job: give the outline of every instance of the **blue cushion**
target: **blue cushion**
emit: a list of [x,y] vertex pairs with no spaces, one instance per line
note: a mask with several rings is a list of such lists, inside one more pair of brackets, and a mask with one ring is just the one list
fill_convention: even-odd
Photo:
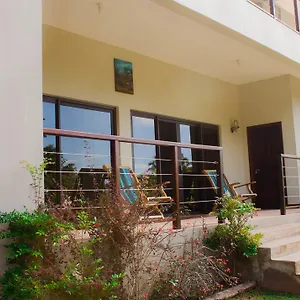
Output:
[[[228,185],[226,179],[225,181],[225,177],[223,177],[223,185],[224,187],[223,194],[230,195],[228,196],[234,197],[234,196],[229,186]],[[213,183],[215,186],[216,188],[217,186],[217,172],[214,170],[210,171],[207,171],[207,173],[211,179]]]

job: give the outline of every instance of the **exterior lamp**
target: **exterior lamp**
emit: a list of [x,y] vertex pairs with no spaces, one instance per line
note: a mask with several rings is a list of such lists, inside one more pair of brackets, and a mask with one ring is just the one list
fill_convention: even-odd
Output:
[[237,120],[233,120],[231,124],[231,132],[233,133],[237,132],[240,127],[238,121]]

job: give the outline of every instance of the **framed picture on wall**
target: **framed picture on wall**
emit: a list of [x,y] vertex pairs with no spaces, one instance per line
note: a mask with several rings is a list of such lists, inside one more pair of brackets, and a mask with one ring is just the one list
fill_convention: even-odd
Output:
[[115,85],[115,91],[130,94],[134,94],[133,79],[133,74],[132,63],[130,62],[115,58],[114,61],[114,65]]

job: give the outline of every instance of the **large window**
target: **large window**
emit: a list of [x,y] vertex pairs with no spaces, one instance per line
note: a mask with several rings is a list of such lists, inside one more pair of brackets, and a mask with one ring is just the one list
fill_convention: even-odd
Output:
[[[84,174],[92,169],[96,170],[100,168],[105,164],[110,164],[110,141],[105,141],[93,140],[80,138],[62,137],[57,137],[49,135],[44,135],[44,155],[51,163],[48,167],[45,177],[45,190],[50,192],[45,194],[52,201],[57,201],[62,197],[61,192],[56,192],[59,190],[64,190],[64,196],[68,198],[77,187],[78,183],[78,174]],[[77,102],[73,102],[52,97],[45,97],[43,104],[44,128],[53,128],[92,133],[111,134],[115,134],[114,125],[114,110],[110,108],[88,105]]]
[[[177,142],[184,144],[202,144],[206,145],[219,146],[219,127],[216,125],[197,122],[190,122],[184,120],[138,112],[132,112],[132,134],[134,138],[153,139]],[[210,164],[219,160],[217,151],[199,150],[193,150],[190,148],[181,148],[180,157],[180,171],[181,201],[188,201],[203,200],[203,205],[194,205],[191,209],[198,212],[210,211],[209,205],[205,204],[205,200],[210,200],[215,198],[214,192],[210,190],[209,191],[197,189],[193,189],[194,186],[209,186],[209,182],[204,182],[205,178],[202,175],[203,170],[208,169],[216,168],[216,164]],[[166,146],[160,146],[136,144],[133,147],[133,166],[136,173],[140,176],[145,173],[150,175],[152,179],[151,183],[171,181],[169,192],[171,196],[172,180],[172,165],[170,148]]]

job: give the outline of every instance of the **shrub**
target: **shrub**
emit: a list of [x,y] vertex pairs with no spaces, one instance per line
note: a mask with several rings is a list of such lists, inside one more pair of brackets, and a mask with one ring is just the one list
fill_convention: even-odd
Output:
[[0,223],[7,223],[8,227],[1,232],[1,239],[9,239],[10,243],[5,246],[9,251],[6,256],[9,267],[0,280],[2,292],[2,299],[44,299],[47,295],[55,298],[60,297],[67,299],[114,299],[114,290],[119,283],[123,275],[119,274],[112,275],[109,281],[103,280],[101,273],[103,268],[101,260],[94,256],[93,247],[97,241],[96,237],[84,242],[83,237],[77,237],[73,230],[78,229],[83,231],[89,230],[93,223],[87,220],[87,216],[83,211],[77,214],[78,224],[77,228],[72,224],[59,219],[54,213],[38,210],[32,211],[4,213],[0,217]]
[[253,230],[253,226],[247,224],[248,220],[254,216],[256,210],[253,203],[244,203],[237,198],[232,198],[228,196],[225,196],[218,200],[217,210],[214,214],[220,219],[225,220],[225,224],[218,224],[214,232],[207,238],[206,242],[208,246],[215,250],[218,250],[227,254],[225,255],[242,255],[246,257],[249,257],[257,254],[257,250],[261,243],[262,234],[260,233],[253,234],[251,231]]
[[231,271],[227,265],[228,261],[224,259],[213,256],[208,256],[205,251],[206,249],[202,242],[203,236],[203,231],[197,238],[195,232],[195,228],[193,228],[192,237],[185,241],[180,255],[175,253],[170,256],[164,266],[164,271],[160,271],[159,275],[153,285],[152,292],[149,297],[151,300],[170,299],[202,299],[210,295],[227,287],[232,286],[238,283],[238,278],[231,276]]
[[[70,200],[67,196],[63,197],[64,203],[55,206],[43,203],[40,184],[46,162],[37,167],[24,163],[33,178],[33,188],[37,190],[34,195],[37,209],[32,211],[6,213],[0,216],[0,223],[7,223],[8,227],[2,231],[0,238],[9,240],[7,259],[9,266],[0,280],[3,299],[44,299],[48,297],[56,299],[108,299],[139,300],[147,298],[156,299],[194,299],[205,296],[228,285],[236,284],[236,279],[229,274],[226,260],[206,255],[202,234],[195,239],[195,232],[190,240],[185,240],[184,245],[179,245],[173,239],[185,236],[185,231],[174,231],[166,221],[161,227],[153,222],[151,209],[141,202],[129,205],[111,190],[109,194],[95,193],[92,201],[85,200],[82,193],[79,199]],[[203,232],[207,231],[204,225]]]

